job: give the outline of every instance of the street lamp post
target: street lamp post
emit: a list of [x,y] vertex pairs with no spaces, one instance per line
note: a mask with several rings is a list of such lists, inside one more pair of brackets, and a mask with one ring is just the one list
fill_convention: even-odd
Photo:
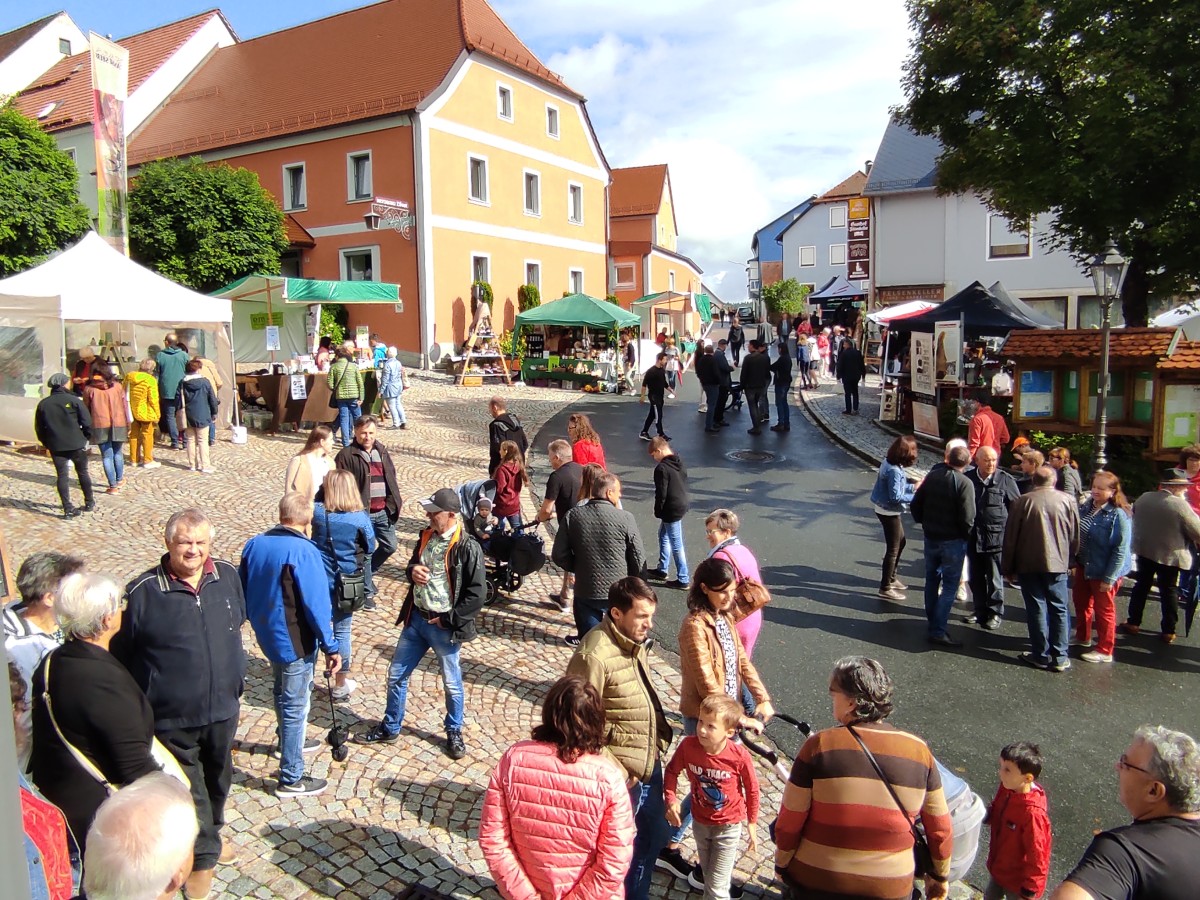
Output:
[[1101,471],[1106,468],[1107,408],[1110,374],[1111,307],[1114,301],[1120,294],[1127,268],[1127,260],[1118,253],[1114,243],[1110,238],[1103,251],[1091,262],[1090,273],[1096,294],[1100,300],[1102,311],[1102,342],[1098,405],[1093,462],[1093,472]]

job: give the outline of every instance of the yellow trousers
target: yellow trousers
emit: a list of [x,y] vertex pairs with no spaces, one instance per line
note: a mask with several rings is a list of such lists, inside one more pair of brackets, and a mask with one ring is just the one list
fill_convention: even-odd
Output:
[[155,422],[144,422],[133,420],[129,426],[129,450],[131,463],[140,465],[153,461],[153,453]]

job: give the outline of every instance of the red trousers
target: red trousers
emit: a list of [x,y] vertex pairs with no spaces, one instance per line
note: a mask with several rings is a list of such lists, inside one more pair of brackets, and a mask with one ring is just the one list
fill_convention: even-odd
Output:
[[1115,598],[1121,583],[1120,578],[1108,589],[1102,581],[1094,579],[1085,579],[1082,567],[1077,566],[1074,570],[1073,591],[1073,602],[1076,614],[1076,639],[1084,643],[1090,642],[1094,622],[1097,638],[1094,648],[1096,652],[1111,656],[1114,652],[1116,620]]

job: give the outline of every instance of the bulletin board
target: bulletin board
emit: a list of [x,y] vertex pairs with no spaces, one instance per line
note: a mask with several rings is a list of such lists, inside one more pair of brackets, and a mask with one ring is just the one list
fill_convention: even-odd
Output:
[[1159,437],[1159,445],[1161,449],[1180,448],[1200,441],[1200,384],[1168,384],[1163,385],[1163,412]]

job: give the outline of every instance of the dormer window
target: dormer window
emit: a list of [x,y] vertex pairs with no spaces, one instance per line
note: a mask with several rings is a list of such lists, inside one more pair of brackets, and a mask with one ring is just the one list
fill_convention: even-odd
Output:
[[38,112],[36,116],[38,120],[43,120],[49,117],[54,110],[62,103],[56,100],[47,104]]
[[70,40],[65,38],[59,38],[59,51],[61,55],[68,56],[72,55],[71,44]]

